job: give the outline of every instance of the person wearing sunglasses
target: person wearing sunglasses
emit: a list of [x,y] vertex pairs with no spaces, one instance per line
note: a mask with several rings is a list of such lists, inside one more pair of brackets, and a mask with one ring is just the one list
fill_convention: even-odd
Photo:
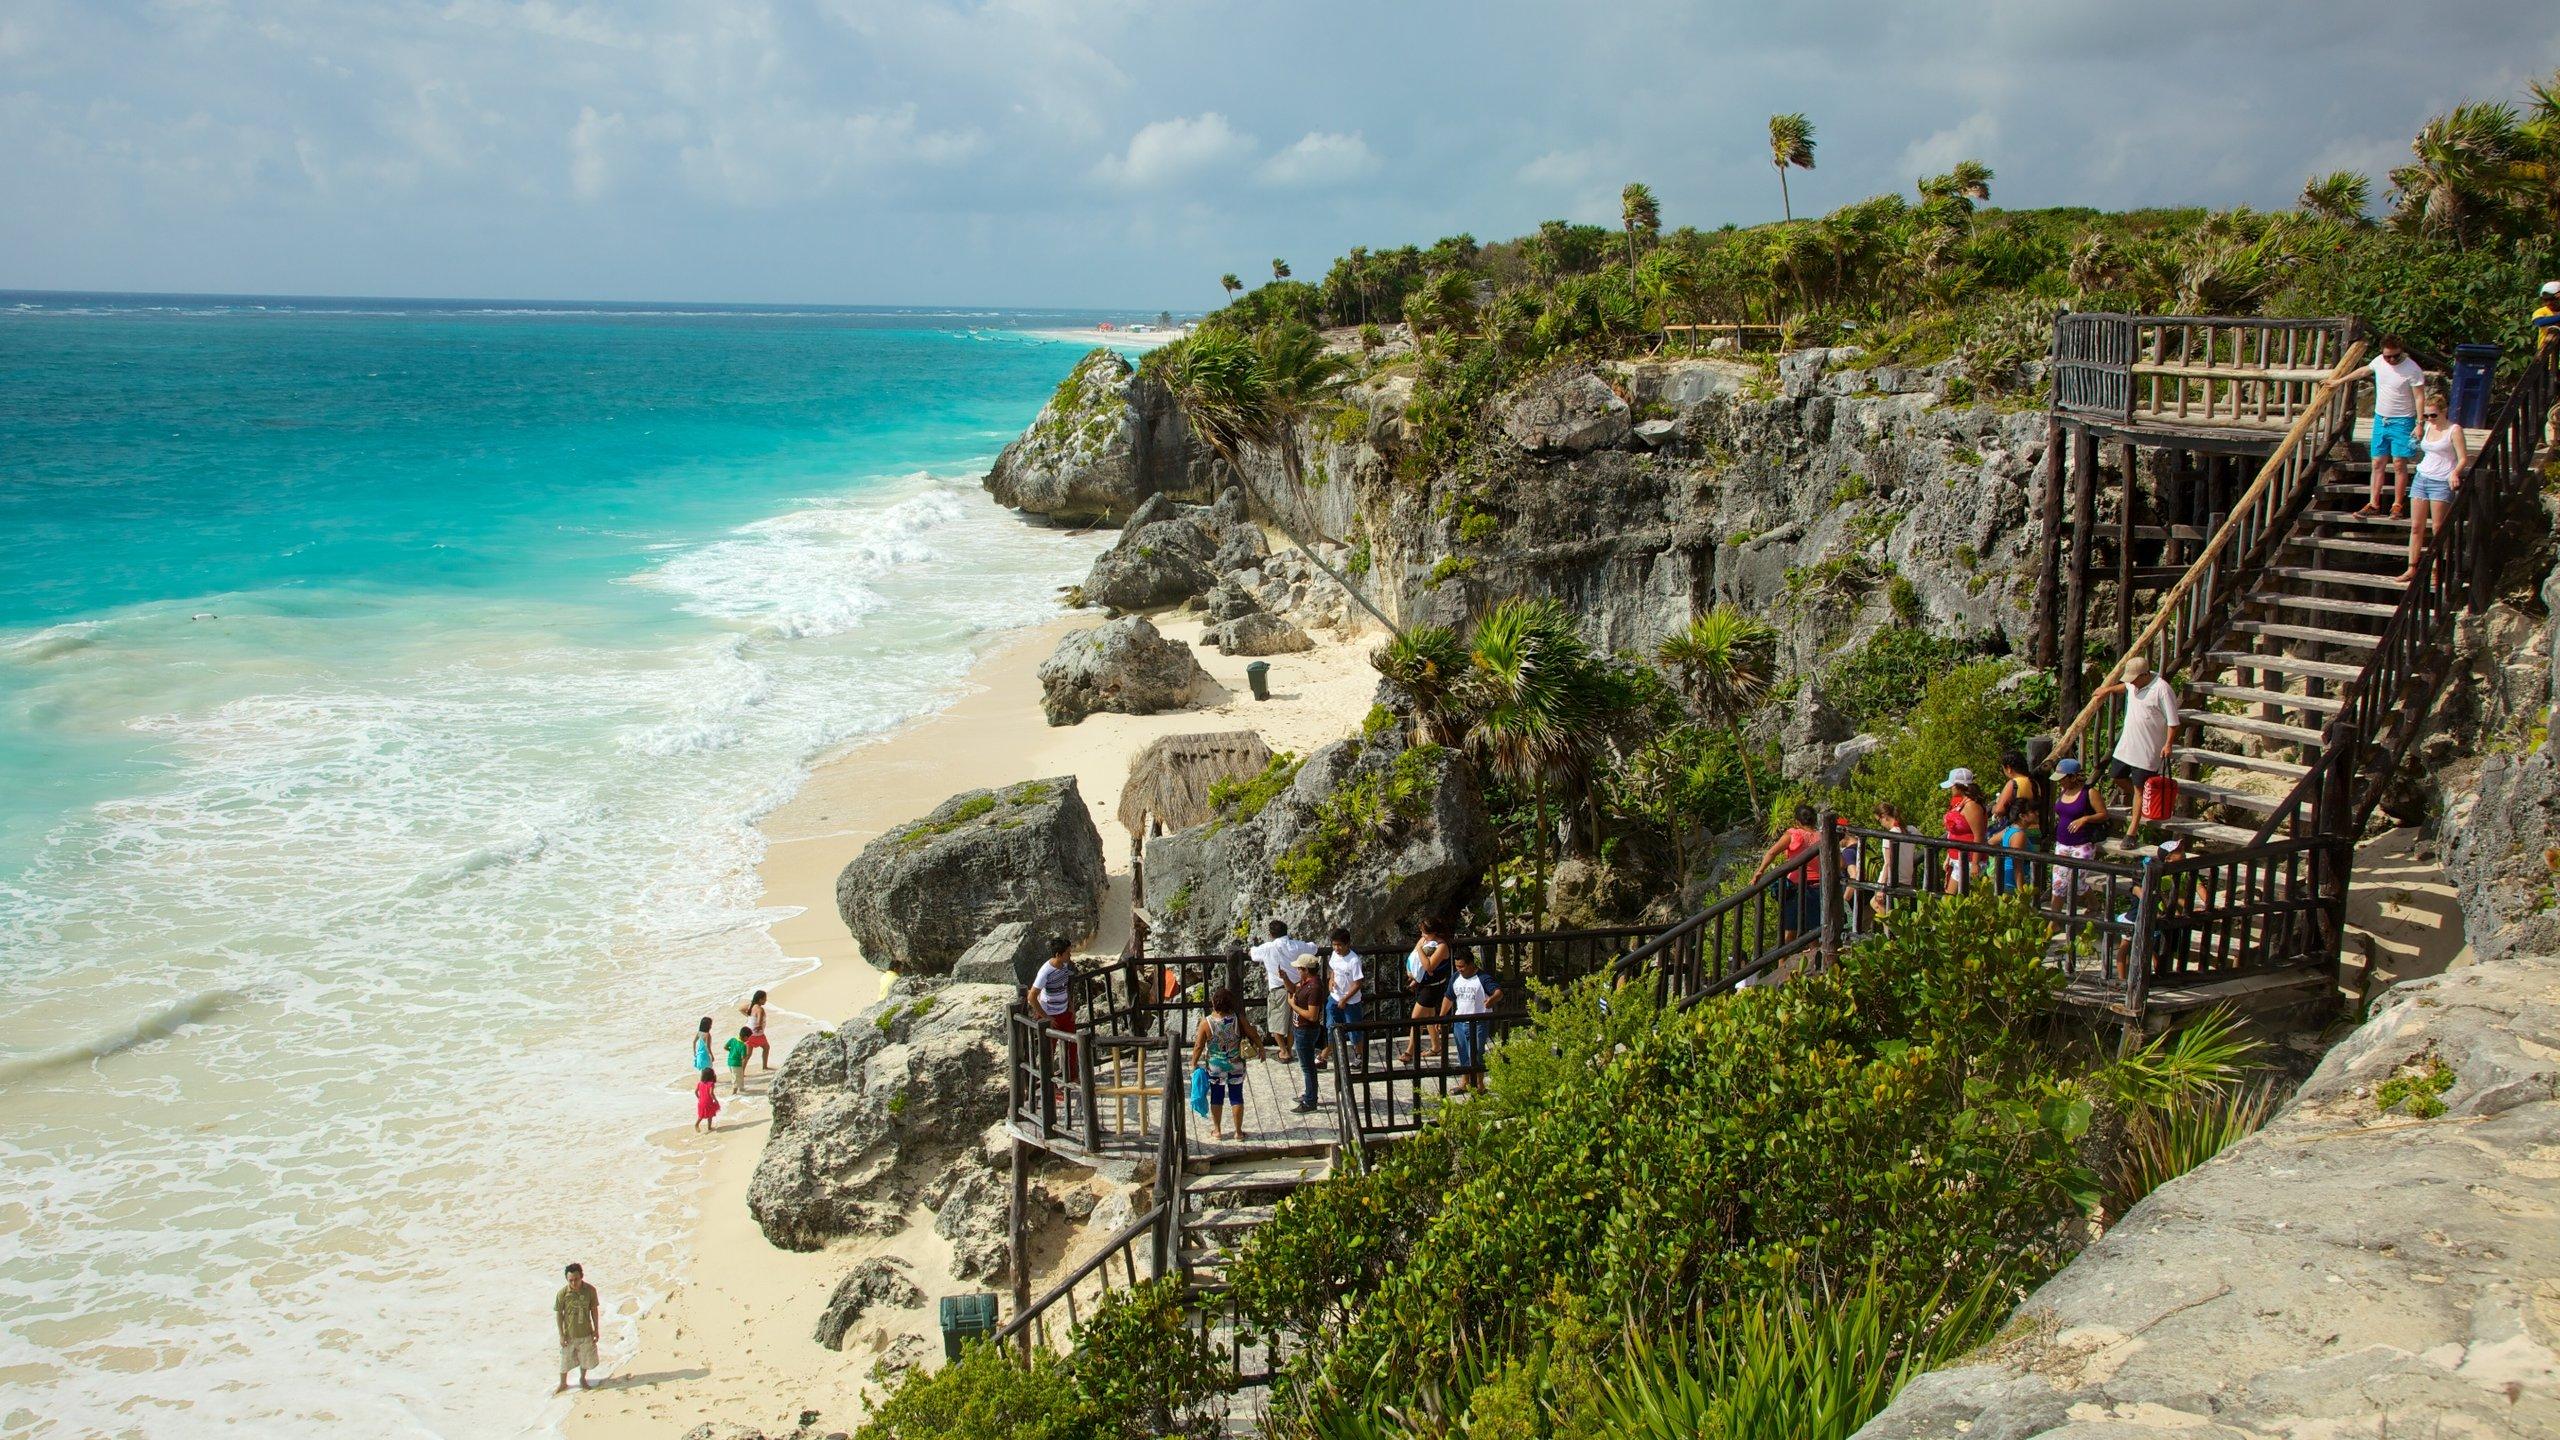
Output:
[[2444,399],[2430,394],[2424,407],[2424,424],[2419,439],[2420,458],[2410,485],[2411,515],[2409,565],[2399,578],[2403,584],[2413,581],[2428,537],[2442,528],[2468,462],[2464,431],[2450,421]]

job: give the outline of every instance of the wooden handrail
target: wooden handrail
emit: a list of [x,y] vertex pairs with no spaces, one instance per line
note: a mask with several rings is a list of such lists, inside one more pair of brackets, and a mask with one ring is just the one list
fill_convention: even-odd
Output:
[[[2182,602],[2212,573],[2213,567],[2248,523],[2253,508],[2283,470],[2294,449],[2308,443],[2315,420],[2326,414],[2362,365],[2366,347],[2360,340],[2351,346],[2283,436],[2248,489],[2233,504],[2225,520],[2186,571],[2161,599],[2152,617],[2093,690],[2099,692],[2120,679],[2130,658],[2143,654],[2175,616]],[[2104,702],[2094,693],[2058,739],[2052,753],[2059,756],[2071,754]],[[2133,477],[2127,475],[2125,503],[2131,504]],[[2332,437],[2322,436],[2318,443],[2325,447]]]
[[[1110,1260],[1130,1249],[1163,1219],[1164,1203],[1159,1203],[1116,1233],[1090,1257],[997,1330],[993,1338],[999,1343],[1015,1339],[1039,1321],[1052,1306],[1066,1299],[1077,1285],[1106,1268]],[[1109,1290],[1109,1276],[1105,1273],[1105,1292]],[[1133,1260],[1130,1267],[1133,1277],[1135,1269]]]

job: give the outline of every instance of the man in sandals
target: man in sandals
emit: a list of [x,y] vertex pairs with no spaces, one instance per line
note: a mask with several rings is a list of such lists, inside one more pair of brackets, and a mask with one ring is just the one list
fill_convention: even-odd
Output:
[[2393,518],[2404,518],[2412,466],[2418,455],[2417,420],[2426,371],[2407,353],[2401,337],[2389,334],[2380,340],[2380,353],[2371,363],[2375,394],[2370,449],[2372,467],[2368,502],[2357,514],[2363,517],[2381,517],[2383,479],[2387,463],[2394,474],[2393,500],[2389,513]]

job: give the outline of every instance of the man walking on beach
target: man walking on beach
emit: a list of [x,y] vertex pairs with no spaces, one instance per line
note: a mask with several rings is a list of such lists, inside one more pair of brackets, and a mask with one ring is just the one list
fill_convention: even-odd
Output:
[[1260,963],[1266,977],[1266,1031],[1275,1038],[1292,1035],[1294,1021],[1291,1006],[1291,993],[1297,979],[1295,962],[1301,957],[1318,954],[1320,947],[1293,937],[1285,921],[1274,918],[1268,922],[1269,939],[1251,948],[1251,957]]
[[560,1372],[555,1394],[566,1393],[570,1372],[575,1371],[581,1391],[590,1388],[588,1371],[597,1366],[597,1339],[600,1304],[597,1291],[584,1281],[582,1265],[573,1262],[565,1267],[566,1282],[554,1299],[555,1318],[559,1340]]
[[2109,776],[2117,781],[2129,814],[2139,816],[2139,793],[2144,783],[2166,770],[2180,718],[2172,686],[2153,673],[2147,658],[2137,654],[2127,659],[2123,681],[2103,687],[2093,699],[2102,700],[2122,692],[2126,703],[2125,717],[2109,768]]
[[2387,465],[2394,475],[2393,498],[2389,514],[2396,518],[2406,514],[2406,497],[2412,465],[2418,456],[2417,430],[2420,396],[2424,388],[2425,370],[2407,354],[2401,338],[2393,334],[2380,340],[2380,353],[2369,366],[2375,382],[2374,410],[2369,448],[2372,464],[2368,503],[2357,514],[2368,518],[2382,515],[2383,476]]

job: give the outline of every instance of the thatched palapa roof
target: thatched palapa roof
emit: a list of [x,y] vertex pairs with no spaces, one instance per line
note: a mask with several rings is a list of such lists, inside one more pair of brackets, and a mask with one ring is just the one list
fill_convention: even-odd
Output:
[[1246,779],[1263,772],[1273,755],[1259,734],[1249,730],[1165,736],[1152,743],[1136,756],[1119,799],[1118,818],[1133,837],[1144,839],[1150,818],[1172,831],[1198,825],[1213,817],[1208,798],[1211,785],[1219,779]]

